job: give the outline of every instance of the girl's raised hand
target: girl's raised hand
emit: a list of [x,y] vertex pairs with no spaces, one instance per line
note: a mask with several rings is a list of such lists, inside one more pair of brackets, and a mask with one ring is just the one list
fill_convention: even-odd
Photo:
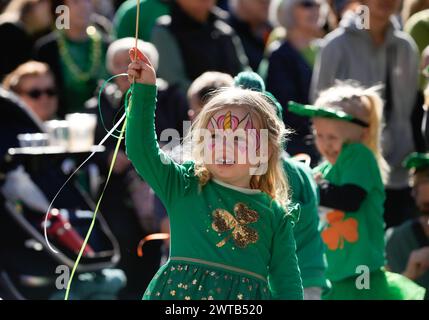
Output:
[[[129,52],[130,58],[132,62],[129,64],[127,72],[130,83],[137,82],[135,83],[150,84],[156,84],[156,73],[150,61],[141,51],[136,48],[132,48]],[[134,58],[137,56],[137,59]]]

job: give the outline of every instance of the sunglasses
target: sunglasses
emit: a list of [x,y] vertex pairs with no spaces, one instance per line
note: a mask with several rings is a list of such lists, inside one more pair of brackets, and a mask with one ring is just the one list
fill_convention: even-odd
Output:
[[26,92],[24,94],[34,99],[38,99],[44,94],[45,94],[49,97],[53,97],[57,95],[57,91],[53,88],[48,88],[43,90],[39,89],[33,89]]
[[299,7],[300,6],[304,8],[313,8],[318,7],[321,5],[317,2],[315,1],[311,1],[309,0],[307,1],[303,1],[299,3]]

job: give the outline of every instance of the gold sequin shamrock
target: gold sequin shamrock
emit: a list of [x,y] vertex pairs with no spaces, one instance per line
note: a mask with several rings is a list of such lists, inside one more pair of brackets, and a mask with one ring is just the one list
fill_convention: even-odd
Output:
[[235,216],[223,209],[215,209],[212,214],[213,219],[212,226],[213,230],[220,233],[226,232],[232,230],[232,232],[226,236],[223,240],[217,243],[217,247],[221,247],[225,245],[228,240],[232,236],[234,242],[238,247],[243,248],[247,247],[250,243],[256,243],[259,238],[257,231],[247,226],[247,224],[254,223],[260,218],[257,212],[248,208],[244,203],[237,203],[234,207]]

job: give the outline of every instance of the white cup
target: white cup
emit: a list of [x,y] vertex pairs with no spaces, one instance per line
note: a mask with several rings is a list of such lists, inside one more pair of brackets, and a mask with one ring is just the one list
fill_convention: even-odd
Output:
[[51,146],[58,146],[66,148],[68,148],[69,140],[69,128],[68,121],[62,120],[50,120],[52,121],[47,121],[44,123],[47,133],[48,131],[49,137],[49,141]]
[[70,151],[88,151],[93,146],[94,142],[95,130],[97,122],[97,116],[93,114],[77,113],[67,114],[65,118],[68,123],[70,138],[68,147]]
[[47,134],[39,133],[27,133],[25,134],[18,134],[17,137],[21,148],[22,147],[44,147],[48,145],[48,141],[49,137]]

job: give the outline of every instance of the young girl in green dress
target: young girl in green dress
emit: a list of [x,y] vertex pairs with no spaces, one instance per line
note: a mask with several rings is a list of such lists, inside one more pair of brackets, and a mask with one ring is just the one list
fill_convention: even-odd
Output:
[[425,290],[399,274],[384,271],[385,261],[385,254],[383,208],[385,197],[383,179],[388,171],[388,167],[381,153],[380,146],[381,117],[383,104],[375,88],[365,89],[346,84],[339,84],[321,93],[314,106],[306,106],[290,103],[289,110],[301,115],[312,117],[315,131],[316,145],[321,154],[326,160],[315,168],[315,176],[318,183],[320,196],[320,205],[328,209],[323,219],[322,239],[325,243],[328,266],[326,275],[332,284],[332,288],[323,298],[328,299],[423,299]]
[[[155,73],[149,60],[142,54],[134,61],[135,51],[131,50],[132,61],[127,72],[131,82],[135,81],[130,109],[127,116],[126,146],[128,155],[139,173],[151,186],[166,208],[170,218],[171,234],[170,258],[156,274],[146,290],[142,299],[303,299],[303,290],[295,252],[295,242],[292,230],[292,218],[298,208],[291,208],[286,214],[287,183],[284,179],[280,160],[280,149],[285,132],[285,128],[272,111],[272,107],[262,94],[237,88],[226,89],[212,98],[194,121],[190,134],[193,144],[193,160],[180,165],[171,160],[158,146],[154,128],[154,114],[156,98]],[[267,160],[258,164],[264,171],[256,172],[249,155],[251,149]],[[234,134],[232,145],[227,143],[230,134]],[[210,133],[203,140],[202,132]],[[207,157],[207,150],[215,151]],[[223,139],[221,134],[225,134],[227,142]],[[243,151],[247,152],[243,162]],[[262,148],[265,140],[267,148]],[[248,133],[243,138],[242,132]]]

